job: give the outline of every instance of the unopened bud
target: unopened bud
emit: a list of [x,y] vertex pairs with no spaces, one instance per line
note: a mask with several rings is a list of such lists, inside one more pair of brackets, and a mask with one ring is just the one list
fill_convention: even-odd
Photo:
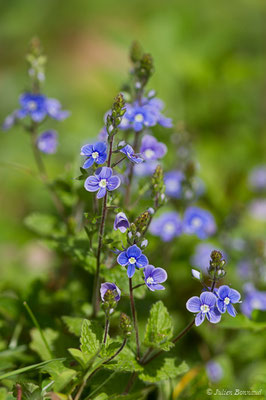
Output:
[[120,318],[120,329],[122,330],[123,334],[123,335],[127,337],[131,335],[132,331],[132,326],[130,318],[124,313],[121,313]]

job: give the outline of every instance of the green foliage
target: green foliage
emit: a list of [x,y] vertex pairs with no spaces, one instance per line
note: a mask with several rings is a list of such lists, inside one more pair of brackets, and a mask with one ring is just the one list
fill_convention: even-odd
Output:
[[[43,361],[51,359],[51,357],[43,340],[38,329],[34,328],[31,331],[31,339],[30,348],[38,354]],[[59,334],[55,331],[50,328],[45,328],[47,329],[43,329],[43,333],[50,348],[53,349],[55,340],[58,338]]]
[[62,319],[66,325],[69,331],[70,332],[75,335],[79,337],[80,337],[81,333],[82,326],[83,320],[84,322],[83,318],[73,317],[67,316],[63,316]]
[[104,365],[104,369],[105,368],[115,371],[122,372],[134,372],[134,371],[138,372],[143,370],[143,366],[139,365],[135,358],[135,354],[127,347],[123,349],[123,350],[114,360],[109,363]]
[[230,317],[225,318],[221,321],[220,326],[222,328],[228,329],[241,330],[245,329],[254,331],[255,332],[264,331],[266,328],[266,322],[255,321],[250,319],[244,315],[243,314],[239,314],[234,318],[228,318]]
[[166,351],[170,350],[173,344],[170,340],[173,334],[173,327],[172,320],[167,310],[162,301],[159,301],[153,305],[150,311],[150,315],[147,323],[145,332],[144,343],[147,347],[157,348]]
[[24,221],[25,224],[27,228],[31,230],[40,236],[45,237],[53,236],[54,238],[60,232],[58,229],[58,221],[56,217],[52,215],[48,214],[44,214],[36,212],[34,212],[26,217]]
[[82,352],[86,354],[90,354],[93,355],[97,353],[100,349],[100,341],[99,336],[100,336],[102,332],[100,330],[99,326],[95,324],[94,325],[89,321],[85,319],[82,324],[80,342],[80,347]]
[[184,361],[177,366],[175,358],[166,358],[162,359],[159,357],[150,363],[145,366],[145,370],[139,374],[139,378],[145,382],[154,383],[174,378],[188,371],[188,366]]
[[62,361],[52,361],[52,362],[46,365],[42,368],[42,372],[47,372],[50,376],[52,381],[54,382],[52,386],[54,391],[59,392],[66,388],[66,387],[73,379],[77,374],[78,373],[74,369],[66,368],[63,363]]

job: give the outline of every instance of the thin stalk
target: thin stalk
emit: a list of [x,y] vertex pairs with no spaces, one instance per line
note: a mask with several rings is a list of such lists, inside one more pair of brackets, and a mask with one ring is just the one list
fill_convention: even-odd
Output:
[[109,316],[106,316],[105,325],[104,337],[103,342],[104,346],[106,344],[107,338],[108,333],[110,324],[110,320]]
[[119,164],[124,160],[126,159],[126,156],[123,157],[117,161],[118,162],[113,163],[111,167],[113,168]]
[[17,400],[21,400],[22,398],[22,388],[20,384],[16,384],[17,394]]
[[132,278],[129,278],[129,285],[130,299],[131,309],[134,326],[136,338],[137,352],[137,359],[140,359],[140,346],[139,337],[138,326],[137,317],[134,299],[133,293]]
[[98,386],[97,387],[92,393],[89,393],[91,394],[84,399],[85,400],[87,400],[91,399],[91,395],[92,396],[100,390],[107,382],[113,378],[113,377],[117,372],[118,371],[114,371],[107,379]]
[[133,287],[132,290],[134,290],[140,287],[145,285],[145,283],[140,283],[142,284],[139,284]]
[[[125,207],[128,208],[130,203],[131,194],[131,190],[132,182],[134,171],[134,163],[130,163],[129,170],[128,180],[128,184],[126,188],[125,201]],[[141,133],[141,130],[140,132],[136,132],[135,135],[133,146],[135,153],[138,153],[139,141]]]
[[[102,246],[103,240],[105,223],[107,212],[107,202],[108,192],[107,190],[103,200],[103,201],[101,221],[99,231],[98,240],[98,244],[96,260],[96,272],[94,280],[93,291],[93,296],[92,300],[93,308],[93,317],[96,317],[99,310],[99,306],[100,302],[99,297],[100,275],[100,263]],[[113,147],[113,141],[114,135],[110,137],[109,148],[108,158],[107,163],[107,167],[110,167]]]
[[38,322],[32,311],[26,301],[24,301],[23,304],[25,307],[33,323],[38,330],[45,346],[51,358],[53,358],[53,355],[49,345]]

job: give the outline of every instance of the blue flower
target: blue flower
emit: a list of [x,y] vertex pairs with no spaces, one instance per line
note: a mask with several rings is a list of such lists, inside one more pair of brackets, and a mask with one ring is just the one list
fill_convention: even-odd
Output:
[[239,292],[234,289],[232,289],[228,286],[226,285],[222,285],[222,286],[218,288],[218,293],[217,291],[218,296],[217,305],[218,310],[222,313],[226,313],[226,309],[231,317],[235,317],[236,316],[236,312],[234,307],[232,304],[238,303],[240,302],[240,298],[241,296]]
[[149,161],[156,160],[163,157],[166,153],[167,152],[167,148],[165,144],[157,141],[157,139],[151,135],[144,135],[142,139],[141,145],[140,152],[146,161]]
[[262,190],[266,189],[266,165],[262,165],[254,168],[250,173],[248,177],[249,185],[252,189],[258,190]]
[[174,125],[172,123],[172,119],[170,118],[165,117],[161,112],[162,111],[164,107],[164,103],[161,99],[157,98],[153,97],[155,98],[148,99],[144,99],[143,104],[147,104],[148,105],[153,109],[157,116],[157,123],[162,126],[166,128],[170,128]]
[[105,142],[96,142],[98,143],[84,145],[81,149],[81,155],[86,156],[86,160],[83,166],[84,170],[90,167],[95,163],[98,164],[102,164],[106,161],[107,157],[107,146]]
[[142,163],[143,162],[143,158],[142,158],[137,154],[136,154],[131,146],[127,144],[127,145],[120,150],[120,152],[126,155],[129,160],[136,164]]
[[135,165],[134,170],[134,174],[139,177],[141,177],[148,176],[153,174],[158,164],[158,162],[154,161],[149,161],[151,162],[144,161],[143,163]]
[[163,241],[166,242],[170,241],[175,237],[177,237],[181,235],[182,231],[182,222],[178,213],[176,212],[168,212],[163,214],[158,218],[152,220],[150,227],[150,232],[156,236],[160,236]]
[[219,382],[222,378],[224,374],[223,369],[220,364],[217,361],[211,360],[206,364],[206,370],[209,380],[213,382]]
[[49,116],[57,120],[62,120],[69,116],[69,112],[61,109],[61,105],[59,101],[55,99],[48,98],[41,94],[29,93],[25,93],[21,95],[19,100],[21,108],[19,110],[15,110],[12,114],[5,119],[3,126],[5,130],[9,129],[14,123],[16,119],[22,119],[28,116],[35,122],[39,123],[43,121],[46,116]]
[[183,225],[184,233],[191,234],[195,234],[201,239],[205,239],[214,234],[216,230],[216,226],[215,221],[212,215],[209,211],[202,209],[198,207],[191,206],[186,209],[183,220]]
[[142,253],[141,249],[136,245],[132,245],[134,246],[131,246],[126,250],[120,253],[118,257],[117,258],[117,262],[122,266],[127,266],[127,274],[130,279],[133,276],[135,272],[135,268],[143,268],[148,264],[148,260],[146,256],[142,254]]
[[104,302],[105,300],[104,298],[107,291],[110,290],[114,293],[115,299],[116,303],[117,302],[120,300],[121,296],[121,291],[114,283],[106,282],[102,284],[101,285],[100,292],[102,301]]
[[241,305],[241,312],[250,318],[251,318],[252,312],[253,310],[257,310],[266,311],[266,291],[260,291],[255,288],[252,283],[249,283],[244,286],[244,291],[245,295],[244,300]]
[[256,220],[261,221],[266,221],[266,199],[262,198],[260,199],[256,199],[252,201],[249,205],[248,209],[250,216]]
[[126,213],[120,212],[116,215],[114,223],[114,230],[119,230],[123,233],[127,232],[126,231],[130,226],[130,224],[125,214]]
[[156,125],[157,121],[157,114],[151,106],[147,105],[139,105],[135,103],[133,105],[127,104],[126,109],[126,113],[125,113],[119,126],[120,129],[124,129],[133,128],[137,132],[141,131],[145,127],[151,127]]
[[165,173],[164,177],[165,187],[165,194],[170,197],[179,199],[182,195],[182,183],[185,179],[185,178],[184,174],[180,171],[176,170],[177,171],[170,171],[166,173]]
[[20,96],[20,100],[21,109],[18,110],[17,114],[17,118],[21,119],[27,116],[30,116],[33,121],[37,122],[41,122],[45,118],[47,114],[46,105],[46,98],[44,95],[40,94],[29,93],[25,93]]
[[85,189],[90,192],[94,192],[98,191],[97,196],[98,200],[99,199],[105,196],[107,190],[112,191],[118,188],[119,187],[121,182],[119,177],[117,176],[113,176],[113,173],[111,168],[107,167],[101,167],[96,170],[94,176],[89,176],[86,180],[84,184]]
[[37,146],[40,151],[47,154],[53,154],[56,152],[58,143],[57,132],[53,130],[49,130],[40,134],[37,139]]
[[152,291],[159,290],[163,290],[165,289],[163,285],[160,284],[164,282],[165,282],[167,278],[167,274],[165,270],[161,268],[155,268],[155,267],[151,265],[147,265],[144,269],[144,278],[146,286]]
[[208,320],[212,323],[218,323],[221,319],[221,315],[219,311],[216,306],[216,297],[214,293],[208,292],[204,292],[199,296],[194,296],[188,300],[186,304],[186,308],[191,312],[197,314],[195,318],[195,325],[197,326],[201,325],[204,320],[206,315]]

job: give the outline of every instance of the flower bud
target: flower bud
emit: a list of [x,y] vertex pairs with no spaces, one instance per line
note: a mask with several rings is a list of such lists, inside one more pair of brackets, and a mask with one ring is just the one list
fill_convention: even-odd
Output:
[[201,272],[197,270],[193,269],[191,270],[192,276],[193,278],[197,280],[201,280],[202,276]]
[[132,331],[132,327],[130,318],[124,313],[121,313],[120,318],[120,328],[122,331],[123,335],[127,337],[131,335]]
[[141,46],[138,41],[133,41],[133,42],[130,49],[130,58],[133,63],[136,63],[140,61],[142,56],[142,50]]

